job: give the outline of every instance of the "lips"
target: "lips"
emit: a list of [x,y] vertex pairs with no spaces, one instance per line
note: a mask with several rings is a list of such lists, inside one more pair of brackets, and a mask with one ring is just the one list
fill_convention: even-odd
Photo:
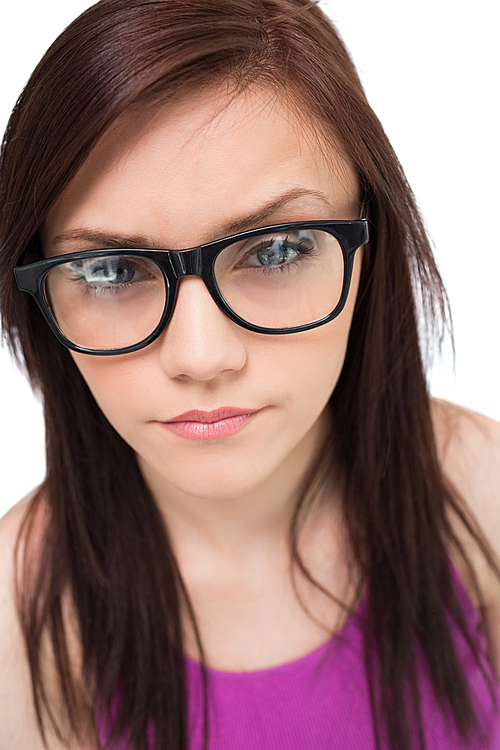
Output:
[[209,412],[198,410],[191,410],[166,421],[167,423],[186,422],[198,422],[207,424],[217,422],[222,420],[245,415],[249,415],[257,412],[259,410],[251,409],[243,409],[232,407],[223,407]]
[[167,421],[157,423],[163,428],[180,437],[191,440],[211,440],[229,437],[243,429],[261,410],[239,408],[227,406],[212,411],[190,410]]

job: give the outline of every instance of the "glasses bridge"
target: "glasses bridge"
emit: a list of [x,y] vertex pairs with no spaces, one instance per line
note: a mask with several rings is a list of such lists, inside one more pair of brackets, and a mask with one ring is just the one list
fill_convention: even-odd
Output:
[[169,251],[169,258],[171,266],[177,278],[179,278],[190,275],[194,275],[201,276],[202,272],[202,250],[200,246],[192,249],[179,251]]

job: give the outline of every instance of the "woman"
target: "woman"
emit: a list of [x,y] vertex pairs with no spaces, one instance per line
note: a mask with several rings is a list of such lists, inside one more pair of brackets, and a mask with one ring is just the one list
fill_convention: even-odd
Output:
[[445,296],[417,209],[394,153],[363,94],[351,60],[332,26],[315,6],[300,0],[181,1],[103,0],[78,18],[56,41],[31,78],[9,124],[1,161],[1,298],[5,333],[43,395],[47,429],[47,480],[2,520],[3,631],[2,747],[73,747],[196,748],[200,747],[493,748],[500,744],[500,582],[498,530],[499,440],[496,423],[428,399],[415,312],[420,304],[432,333],[446,312]]

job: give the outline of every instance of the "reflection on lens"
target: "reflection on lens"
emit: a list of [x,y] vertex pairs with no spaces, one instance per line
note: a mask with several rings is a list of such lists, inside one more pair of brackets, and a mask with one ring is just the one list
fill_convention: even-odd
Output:
[[221,294],[235,313],[251,324],[266,328],[284,328],[300,326],[317,321],[329,315],[336,307],[341,297],[344,274],[344,262],[342,250],[336,238],[323,230],[308,229],[254,236],[229,246],[218,255],[215,265],[215,276]]
[[103,255],[60,264],[52,269],[45,279],[45,294],[60,329],[69,341],[81,347],[100,350],[124,348],[135,345],[149,336],[159,323],[165,306],[166,292],[165,282],[160,269],[153,261],[136,256],[120,255]]

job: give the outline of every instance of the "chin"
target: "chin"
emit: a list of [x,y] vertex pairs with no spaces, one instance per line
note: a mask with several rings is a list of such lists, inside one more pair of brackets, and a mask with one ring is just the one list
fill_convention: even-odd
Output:
[[176,495],[181,495],[207,501],[229,501],[248,495],[257,490],[273,472],[273,466],[265,468],[261,466],[259,471],[255,471],[255,465],[248,463],[244,470],[241,461],[226,460],[213,467],[201,461],[197,466],[179,464],[175,467],[160,466],[155,462],[148,462],[138,455],[138,462],[144,477],[154,496],[158,498],[164,497],[168,499],[169,494]]
[[186,495],[200,500],[215,501],[231,501],[249,495],[258,490],[261,485],[265,482],[266,476],[258,477],[253,471],[249,477],[242,476],[241,467],[238,475],[230,470],[214,475],[183,477],[177,482],[170,480],[171,485],[178,491]]

